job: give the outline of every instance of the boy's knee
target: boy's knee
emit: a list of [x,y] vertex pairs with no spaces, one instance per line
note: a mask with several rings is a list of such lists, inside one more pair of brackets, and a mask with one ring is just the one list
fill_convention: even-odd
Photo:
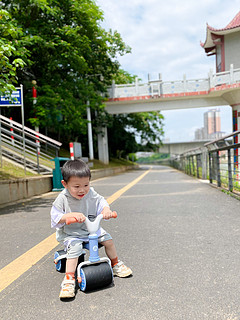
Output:
[[113,246],[113,240],[111,239],[109,240],[107,240],[100,243],[102,245],[105,247],[109,247]]
[[83,248],[82,241],[79,241],[75,240],[73,241],[69,244],[69,245],[67,249],[67,258],[70,259],[79,257],[83,252]]

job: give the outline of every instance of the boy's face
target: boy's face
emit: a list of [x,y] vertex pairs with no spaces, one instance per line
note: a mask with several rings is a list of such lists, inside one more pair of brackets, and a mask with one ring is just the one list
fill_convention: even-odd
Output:
[[69,182],[65,182],[63,179],[62,182],[63,186],[67,189],[68,189],[69,193],[75,198],[79,200],[81,199],[89,192],[90,188],[90,182],[89,177],[83,177],[81,178],[76,176],[72,176],[68,181]]

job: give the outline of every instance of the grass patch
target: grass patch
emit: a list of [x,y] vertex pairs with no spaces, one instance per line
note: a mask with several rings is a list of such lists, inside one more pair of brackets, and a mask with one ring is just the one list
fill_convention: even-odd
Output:
[[[10,180],[15,179],[24,178],[25,176],[24,168],[19,167],[7,161],[3,160],[2,161],[2,167],[0,167],[0,180]],[[26,171],[26,176],[36,176],[37,174],[32,173],[28,171]]]
[[134,163],[134,162],[123,159],[110,159],[109,164],[107,164],[107,165],[98,160],[94,159],[94,160],[89,161],[93,163],[93,167],[89,168],[92,169],[99,169],[112,167],[123,166],[133,165]]
[[[2,168],[0,168],[0,180],[9,180],[16,179],[33,176],[37,176],[38,175],[28,171],[26,171],[26,175],[25,176],[24,168],[19,167],[7,161],[3,160],[2,163]],[[89,161],[93,163],[93,167],[89,168],[92,170],[93,169],[99,169],[112,167],[123,166],[131,165],[135,164],[133,162],[122,159],[110,159],[110,161],[107,165],[102,163],[101,161],[94,159],[93,161]],[[55,163],[51,161],[51,165]],[[68,157],[67,154],[66,157]]]
[[140,157],[137,159],[137,163],[146,164],[154,164],[161,163],[161,161],[165,160],[170,158],[170,154],[160,153],[154,153],[153,155],[146,157]]

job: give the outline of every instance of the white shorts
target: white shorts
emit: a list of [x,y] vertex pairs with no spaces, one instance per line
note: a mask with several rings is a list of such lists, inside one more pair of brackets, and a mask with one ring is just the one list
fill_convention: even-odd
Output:
[[[67,253],[67,259],[69,259],[78,258],[83,252],[83,243],[84,241],[80,239],[75,238],[71,240],[68,240],[67,245],[68,246],[64,249]],[[108,233],[106,233],[98,237],[98,243],[101,243],[108,240],[112,240],[112,238],[110,234]]]

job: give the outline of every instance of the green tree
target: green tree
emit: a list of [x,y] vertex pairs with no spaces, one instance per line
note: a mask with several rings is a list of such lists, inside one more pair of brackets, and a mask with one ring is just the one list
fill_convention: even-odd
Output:
[[[130,153],[142,150],[149,151],[156,151],[161,144],[161,138],[164,134],[163,127],[163,122],[164,118],[160,111],[155,112],[145,112],[128,114],[108,115],[109,148],[111,156],[125,156]],[[125,70],[119,69],[113,77],[116,84],[121,84],[134,83],[137,77],[136,75],[132,75]],[[136,136],[138,137],[138,141],[136,141]]]
[[[67,145],[70,140],[78,140],[84,143],[83,148],[87,145],[87,130],[86,107],[88,101],[92,111],[93,127],[95,135],[99,126],[105,125],[109,126],[110,146],[112,154],[134,151],[138,146],[135,137],[137,131],[143,142],[153,147],[157,144],[155,139],[161,135],[161,124],[162,118],[160,113],[154,113],[111,116],[104,114],[104,106],[102,102],[102,95],[114,79],[116,83],[129,83],[134,82],[136,77],[121,69],[117,57],[130,52],[130,48],[125,44],[117,31],[106,31],[99,26],[103,18],[103,13],[92,0],[1,0],[2,14],[0,19],[1,37],[1,59],[0,63],[1,79],[0,88],[12,89],[17,82],[24,85],[25,120],[33,125],[39,126],[41,130],[48,129],[48,134],[57,138]],[[32,94],[32,80],[37,80],[38,103],[33,105]],[[115,144],[114,140],[120,142]]]
[[[104,15],[92,0],[3,0],[2,3],[15,19],[23,32],[22,41],[25,48],[30,54],[27,65],[18,73],[19,81],[24,84],[25,92],[25,103],[26,117],[33,125],[37,125],[41,128],[48,128],[52,135],[57,133],[68,143],[69,139],[77,139],[86,134],[87,127],[86,112],[86,105],[89,100],[92,111],[102,109],[100,92],[105,92],[107,86],[111,83],[112,75],[120,68],[116,57],[130,51],[129,47],[123,42],[119,33],[111,31],[107,32],[99,26]],[[33,109],[32,98],[32,79],[37,81],[38,99]]]
[[115,84],[125,84],[134,83],[136,78],[138,78],[138,76],[136,75],[132,75],[128,72],[120,68],[119,67],[116,74],[114,74],[112,80],[115,81]]
[[27,57],[28,51],[23,48],[21,42],[19,39],[22,35],[22,30],[16,25],[16,21],[12,19],[12,18],[8,11],[1,9],[0,12],[0,75],[0,94],[4,95],[14,90],[18,80],[17,75],[17,70],[23,68],[25,64],[22,57]]
[[[109,142],[110,155],[114,157],[114,156],[118,156],[125,157],[129,153],[140,151],[156,151],[159,147],[161,143],[161,138],[163,134],[163,115],[159,112],[144,112],[142,113],[138,113],[113,115],[108,123],[110,126],[108,130]],[[137,136],[139,141],[135,140]]]

